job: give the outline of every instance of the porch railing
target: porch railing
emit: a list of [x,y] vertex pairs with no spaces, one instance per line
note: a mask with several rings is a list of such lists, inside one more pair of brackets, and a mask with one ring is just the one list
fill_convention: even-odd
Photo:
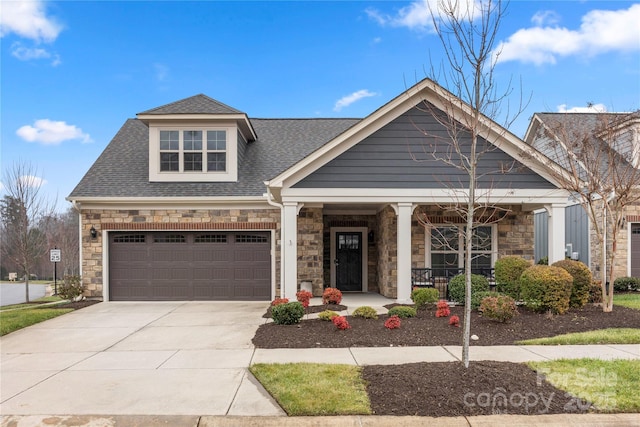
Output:
[[[464,269],[460,268],[412,268],[411,273],[412,287],[429,287],[438,289],[441,299],[449,300],[449,295],[448,286],[451,279],[457,275],[464,273]],[[481,275],[487,278],[489,282],[490,289],[495,291],[495,272],[494,268],[472,268],[472,274],[476,274]]]

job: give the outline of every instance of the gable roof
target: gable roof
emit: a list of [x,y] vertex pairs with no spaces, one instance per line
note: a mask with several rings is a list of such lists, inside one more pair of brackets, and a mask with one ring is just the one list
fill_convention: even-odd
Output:
[[244,113],[207,96],[203,94],[193,96],[138,113],[138,115],[150,115],[154,114],[161,115],[188,114],[211,114],[215,115],[226,114],[244,114]]
[[252,119],[251,122],[261,137],[248,144],[243,157],[238,160],[238,182],[149,182],[148,175],[149,126],[140,119],[128,119],[68,197],[67,200],[95,200],[113,198],[170,198],[189,197],[193,198],[222,197],[244,197],[261,198],[265,190],[263,182],[277,175],[359,121],[359,119]]
[[[267,183],[270,188],[291,187],[309,175],[328,163],[407,111],[424,102],[431,104],[437,109],[452,115],[454,119],[464,123],[463,117],[471,117],[473,109],[465,103],[431,79],[424,79],[408,89],[344,132]],[[559,188],[559,183],[555,177],[556,173],[563,174],[567,173],[512,133],[484,115],[480,116],[480,136]]]

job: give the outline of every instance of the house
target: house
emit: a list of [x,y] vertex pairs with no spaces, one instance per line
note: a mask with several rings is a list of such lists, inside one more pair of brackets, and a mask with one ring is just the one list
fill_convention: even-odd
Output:
[[[601,113],[535,113],[524,138],[526,143],[568,168],[566,154],[562,151],[556,152],[557,147],[563,148],[574,144],[576,150],[583,140],[593,141],[583,145],[599,151],[603,155],[593,154],[584,156],[585,161],[575,162],[576,173],[585,174],[598,167],[595,165],[585,165],[590,159],[592,163],[600,162],[602,168],[610,168],[613,162],[620,170],[632,172],[626,176],[620,175],[621,179],[629,179],[638,183],[640,175],[640,113]],[[574,198],[568,202],[566,214],[566,232],[567,256],[573,256],[589,265],[596,278],[601,278],[600,270],[601,252],[593,226],[578,199]],[[640,277],[640,194],[637,195],[637,200],[626,207],[623,213],[614,261],[614,277],[629,276]],[[541,250],[537,252],[536,258],[545,256],[546,251],[544,239],[546,231],[546,216],[544,213],[535,218],[536,227],[541,231],[541,236],[535,236]],[[606,154],[611,148],[616,151],[611,152],[612,157]],[[608,235],[610,243],[611,230],[609,228]],[[640,187],[635,191],[640,192]]]
[[[428,78],[411,87],[363,119],[257,119],[206,96],[198,95],[139,113],[136,118],[127,120],[67,199],[80,212],[82,277],[90,295],[101,296],[106,300],[269,300],[279,295],[293,299],[302,282],[310,282],[314,295],[320,295],[325,287],[336,287],[344,291],[375,292],[402,302],[409,300],[414,271],[442,274],[447,268],[463,268],[462,247],[458,230],[464,226],[448,209],[467,192],[468,176],[433,156],[448,152],[446,128],[436,119],[446,110],[451,118],[469,117],[470,108]],[[491,268],[498,257],[515,254],[533,260],[533,211],[542,208],[549,212],[549,257],[551,261],[564,258],[564,208],[568,193],[555,183],[556,172],[531,146],[485,117],[480,117],[484,127],[482,143],[492,148],[480,161],[479,199],[499,206],[505,215],[500,221],[477,228],[474,268]],[[430,227],[423,226],[420,217],[429,219]],[[433,144],[435,135],[446,144]],[[437,236],[446,236],[446,245]]]

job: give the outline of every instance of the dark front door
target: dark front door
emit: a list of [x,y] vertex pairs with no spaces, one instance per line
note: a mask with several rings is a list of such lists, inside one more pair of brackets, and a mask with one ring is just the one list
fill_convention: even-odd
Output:
[[631,227],[630,252],[631,271],[630,272],[632,277],[640,277],[640,224],[632,224]]
[[336,287],[342,291],[362,291],[362,232],[338,232],[336,235]]

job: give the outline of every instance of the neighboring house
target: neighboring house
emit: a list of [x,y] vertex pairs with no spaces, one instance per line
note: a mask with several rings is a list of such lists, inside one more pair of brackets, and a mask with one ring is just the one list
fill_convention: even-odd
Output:
[[[604,147],[611,146],[618,154],[615,159],[618,167],[631,167],[640,168],[640,113],[606,113],[535,113],[525,136],[525,142],[543,153],[548,157],[563,162],[551,147],[550,141],[565,143],[564,139],[592,138]],[[574,201],[569,201],[567,209],[566,238],[567,248],[567,256],[572,256],[572,252],[578,252],[578,259],[589,265],[596,278],[600,278],[601,249],[591,223],[582,206]],[[614,260],[614,277],[629,276],[640,277],[640,196],[637,201],[626,207],[623,217]],[[536,243],[540,244],[540,251],[536,250],[536,259],[546,255],[545,240],[545,216],[541,215],[536,221],[536,230],[541,230],[541,236],[536,235]],[[602,158],[602,167],[611,167],[610,160]],[[594,168],[594,165],[586,165],[587,168]]]
[[[445,153],[450,147],[430,144],[429,135],[448,135],[424,103],[437,107],[454,97],[431,80],[423,80],[363,119],[250,119],[248,115],[201,94],[137,114],[137,119],[128,119],[68,198],[80,213],[82,277],[89,294],[111,300],[269,300],[279,295],[293,299],[302,281],[310,282],[314,295],[320,295],[325,287],[336,287],[344,291],[376,292],[399,301],[409,301],[413,268],[436,274],[446,267],[463,267],[462,247],[457,230],[463,223],[451,224],[452,216],[442,206],[456,203],[456,193],[465,192],[468,178],[457,169],[433,158],[429,150]],[[482,116],[486,130],[483,136],[496,148],[480,159],[482,198],[509,211],[500,222],[477,229],[484,237],[474,250],[474,268],[491,268],[498,257],[515,254],[533,260],[533,211],[545,207],[549,213],[549,256],[551,261],[564,258],[564,208],[568,193],[558,188],[547,161],[514,135]],[[418,212],[428,216],[439,235],[447,235],[451,245],[443,247],[417,219]],[[464,105],[452,113],[459,118],[469,112]],[[516,166],[507,174],[499,172],[515,161]]]
[[[586,212],[581,204],[571,204],[576,202],[569,201],[565,213],[565,256],[582,262],[587,265],[590,265],[590,239],[589,220]],[[535,229],[534,258],[535,262],[539,262],[542,258],[547,258],[548,254],[548,215],[545,210],[541,210],[534,213],[534,231]]]

